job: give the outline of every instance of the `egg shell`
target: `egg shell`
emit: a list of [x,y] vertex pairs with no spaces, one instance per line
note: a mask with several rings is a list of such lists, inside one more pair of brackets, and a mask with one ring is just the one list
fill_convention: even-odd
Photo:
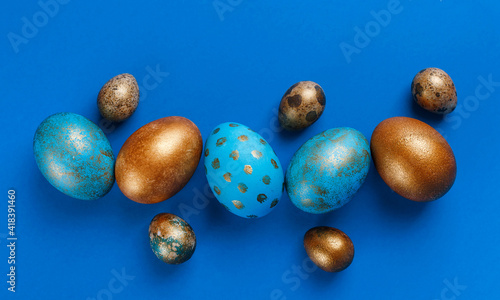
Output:
[[126,141],[118,154],[115,169],[117,184],[125,196],[138,203],[151,204],[167,200],[181,190],[188,182],[194,173],[201,157],[203,146],[202,138],[198,128],[194,123],[183,117],[172,116],[156,120],[145,125],[132,134]]
[[280,103],[278,118],[280,123],[283,128],[290,131],[303,129],[311,125],[318,120],[324,111],[326,103],[326,99],[325,94],[321,86],[314,82],[310,81],[301,81],[291,86],[284,95]]
[[149,227],[149,233],[150,245],[157,258],[169,264],[180,264],[185,262],[191,258],[196,248],[196,236],[191,226],[183,219],[175,215],[167,213],[160,213],[153,218]]
[[58,190],[71,197],[84,200],[95,200],[107,194],[114,184],[114,156],[110,143],[100,128],[91,121],[80,115],[66,112],[52,115],[43,121],[36,130],[33,142],[33,149],[37,165],[45,178]]
[[246,126],[233,122],[221,124],[214,129],[206,142],[204,156],[204,162],[208,182],[214,194],[220,203],[231,212],[241,217],[248,218],[257,218],[268,214],[278,203],[281,198],[284,186],[284,180],[283,171],[279,159],[269,144],[258,134]]
[[351,239],[343,232],[341,230],[325,226],[321,226],[310,229],[304,236],[304,246],[309,257],[315,264],[323,270],[329,272],[339,272],[349,267],[353,260],[354,256],[354,246]]
[[447,114],[453,112],[457,105],[457,92],[454,84],[450,76],[443,70],[436,68],[426,68],[428,69],[421,70],[414,78],[411,85],[411,90],[414,101],[420,106],[428,111],[437,114]]
[[123,121],[128,118],[134,113],[138,106],[139,100],[139,88],[136,80],[133,75],[125,73],[116,76],[109,80],[101,89],[98,95],[97,102],[100,113],[105,119],[116,122]]
[[439,199],[451,189],[456,177],[457,168],[454,153],[445,139],[433,128],[424,122],[409,117],[394,117],[382,121],[374,130],[371,141],[371,149],[375,166],[380,175],[389,187],[401,196],[414,201],[423,202]]
[[368,173],[370,164],[370,150],[368,140],[358,131],[351,128],[344,127],[327,130],[311,138],[298,149],[291,160],[286,173],[286,187],[289,197],[295,206],[306,212],[315,214],[326,213],[339,208],[348,203],[364,182]]

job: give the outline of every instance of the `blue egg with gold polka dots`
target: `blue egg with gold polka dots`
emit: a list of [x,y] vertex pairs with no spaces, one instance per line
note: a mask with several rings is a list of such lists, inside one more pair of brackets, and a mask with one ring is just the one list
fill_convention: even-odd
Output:
[[204,164],[208,182],[214,194],[220,203],[229,211],[241,217],[248,218],[257,218],[267,215],[278,203],[281,198],[284,187],[284,176],[282,167],[278,158],[271,146],[260,135],[244,125],[230,122],[221,124],[215,128],[207,139],[204,152]]

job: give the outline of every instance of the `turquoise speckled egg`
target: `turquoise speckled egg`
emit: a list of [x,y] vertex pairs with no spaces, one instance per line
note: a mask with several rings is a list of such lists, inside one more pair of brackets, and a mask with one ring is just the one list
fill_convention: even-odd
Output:
[[245,218],[257,218],[268,214],[277,204],[281,198],[284,186],[284,179],[282,167],[278,158],[269,144],[258,134],[244,125],[236,123],[225,123],[216,127],[206,141],[204,156],[204,162],[208,181],[211,188],[219,202],[232,213]]
[[110,143],[100,128],[91,121],[80,115],[72,113],[59,113],[49,117],[42,122],[36,131],[33,142],[34,153],[37,165],[45,178],[57,189],[67,195],[81,200],[92,200],[100,198],[107,194],[114,184],[114,157]]
[[352,196],[356,193],[365,180],[368,173],[371,159],[369,142],[358,130],[350,128],[333,128],[325,131],[313,137],[303,144],[294,155],[288,167],[286,175],[286,186],[289,197],[295,206],[306,212],[317,214],[325,213],[339,208],[351,200]]

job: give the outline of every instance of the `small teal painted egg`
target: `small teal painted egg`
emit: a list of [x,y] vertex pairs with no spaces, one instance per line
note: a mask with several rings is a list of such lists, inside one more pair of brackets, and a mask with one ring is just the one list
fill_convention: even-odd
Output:
[[303,144],[294,155],[288,167],[286,175],[286,186],[289,197],[295,206],[308,213],[321,214],[337,209],[348,203],[364,182],[369,170],[371,157],[369,143],[362,133],[354,129],[345,127],[327,130],[313,137]]
[[258,134],[244,125],[236,123],[225,123],[216,127],[207,139],[205,146],[204,157],[207,179],[214,194],[220,203],[231,212],[241,217],[248,218],[257,218],[268,214],[278,203],[281,198],[284,186],[284,180],[283,171],[279,159],[269,144]]
[[160,213],[153,218],[149,227],[149,233],[150,245],[153,251],[158,258],[168,264],[180,264],[185,262],[191,258],[196,248],[196,239],[195,234],[191,226],[181,218],[175,215],[167,213]]
[[84,200],[95,200],[107,194],[114,184],[114,157],[110,143],[100,128],[91,121],[80,115],[72,113],[58,113],[49,117],[42,122],[36,131],[33,142],[34,153],[37,165],[45,178],[58,190],[71,197]]

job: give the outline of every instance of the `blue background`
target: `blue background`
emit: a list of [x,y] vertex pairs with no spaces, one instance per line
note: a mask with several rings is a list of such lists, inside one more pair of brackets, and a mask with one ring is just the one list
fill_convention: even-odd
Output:
[[[500,87],[482,88],[481,93],[490,93],[482,100],[473,97],[482,83],[480,76],[500,82],[499,20],[500,5],[497,1],[401,0],[399,11],[348,62],[339,45],[344,42],[354,46],[355,27],[363,28],[375,19],[370,12],[386,9],[390,1],[229,1],[230,8],[220,16],[211,1],[70,1],[45,21],[36,1],[8,1],[0,12],[1,97],[0,122],[1,133],[0,180],[3,194],[0,215],[0,298],[31,299],[161,299],[198,299],[217,295],[219,299],[271,299],[275,294],[288,299],[498,299],[500,222],[498,138],[500,131],[498,122]],[[286,195],[272,213],[258,220],[246,220],[230,214],[208,193],[200,197],[207,185],[202,162],[188,185],[172,199],[155,205],[142,205],[126,199],[116,185],[108,195],[98,201],[81,201],[67,197],[51,186],[38,170],[32,152],[32,138],[39,123],[49,115],[66,110],[86,116],[101,126],[112,144],[115,156],[128,136],[143,125],[158,118],[175,115],[185,116],[196,123],[205,139],[216,125],[229,121],[242,123],[262,134],[274,148],[285,168],[300,145],[317,133],[333,127],[349,126],[360,130],[368,139],[378,122],[393,116],[411,116],[427,122],[444,134],[454,150],[459,167],[455,185],[445,197],[432,203],[413,203],[390,191],[372,166],[365,184],[349,205],[326,215],[310,215],[295,208]],[[301,266],[307,256],[301,242],[305,231],[320,224],[340,228],[352,238],[356,251],[352,266],[335,275],[318,270],[294,274],[295,266]],[[169,266],[156,259],[149,246],[147,230],[150,220],[159,212],[171,212],[187,219],[197,233],[198,245],[193,258],[183,265]],[[301,80],[312,80],[323,86],[327,97],[326,113],[312,126],[299,133],[280,132],[275,119],[280,99],[289,86]],[[428,67],[440,67],[451,75],[458,89],[459,107],[447,118],[436,117],[414,105],[410,98],[410,81],[419,70]],[[142,99],[134,116],[120,125],[102,123],[96,104],[97,93],[108,79],[125,71],[135,75],[141,87]],[[17,190],[17,294],[7,293],[7,189]],[[31,20],[37,15],[40,28],[15,49],[9,40],[9,32],[22,36],[23,17]],[[117,282],[115,273],[125,272],[129,279]],[[147,75],[157,68],[164,73],[155,78]],[[456,279],[460,290],[448,288]]]

